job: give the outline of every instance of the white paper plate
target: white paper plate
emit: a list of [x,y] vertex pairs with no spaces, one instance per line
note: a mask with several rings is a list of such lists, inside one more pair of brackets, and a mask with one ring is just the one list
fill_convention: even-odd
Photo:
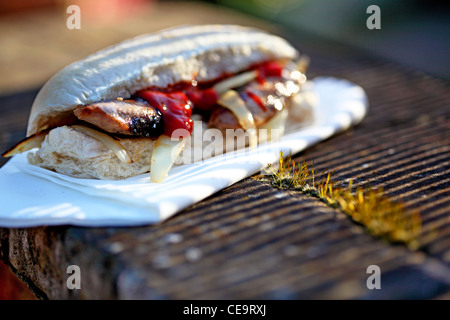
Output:
[[295,154],[361,121],[367,112],[368,106],[366,94],[362,88],[345,80],[327,77],[313,79],[315,90],[319,97],[315,120],[313,124],[298,131],[287,134],[277,143],[259,145],[254,151],[243,150],[218,156],[201,162],[172,168],[168,177],[163,183],[155,184],[151,183],[147,174],[124,180],[112,181],[73,178],[28,164],[26,160],[26,153],[15,156],[0,169],[0,202],[2,206],[0,214],[0,227],[21,227],[69,224],[83,226],[126,226],[156,223],[168,218],[187,207],[263,169],[267,164],[277,162],[280,150],[287,154]]

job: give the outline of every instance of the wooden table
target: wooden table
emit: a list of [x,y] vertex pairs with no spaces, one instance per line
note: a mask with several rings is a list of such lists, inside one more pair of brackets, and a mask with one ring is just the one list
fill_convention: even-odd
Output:
[[[335,169],[335,181],[354,180],[356,184],[383,188],[392,199],[404,202],[407,209],[421,211],[424,232],[435,231],[434,235],[425,241],[421,250],[413,251],[402,245],[394,245],[373,237],[343,213],[299,192],[278,190],[251,177],[242,181],[187,209],[162,224],[138,227],[116,228],[87,228],[63,226],[10,229],[0,228],[0,253],[2,258],[39,298],[48,299],[318,299],[369,299],[450,298],[450,172],[449,83],[372,56],[365,52],[295,31],[283,30],[239,14],[202,5],[174,9],[172,3],[162,3],[140,14],[123,25],[87,26],[78,34],[55,28],[65,15],[52,11],[36,12],[28,16],[28,20],[0,22],[0,32],[9,29],[11,37],[1,40],[9,43],[9,57],[2,51],[2,60],[19,66],[16,71],[21,74],[1,79],[3,95],[0,99],[0,123],[2,127],[0,146],[2,150],[24,136],[30,106],[39,87],[48,76],[65,64],[109,44],[132,35],[154,30],[176,23],[230,22],[264,27],[285,36],[300,50],[313,58],[308,77],[327,75],[348,79],[362,86],[367,92],[370,103],[369,114],[360,125],[294,156],[297,161],[313,160],[318,170]],[[69,290],[66,286],[68,265],[78,265],[81,270],[81,290]],[[369,265],[378,265],[381,270],[381,290],[369,290],[366,285]],[[32,73],[26,67],[34,64],[39,72],[30,79],[26,75]],[[29,54],[20,50],[29,44],[16,39],[31,40]],[[15,49],[21,52],[21,59],[13,59]]]

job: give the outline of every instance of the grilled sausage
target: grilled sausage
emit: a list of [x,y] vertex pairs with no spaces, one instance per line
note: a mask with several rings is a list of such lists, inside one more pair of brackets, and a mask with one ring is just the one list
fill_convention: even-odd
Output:
[[[286,87],[286,82],[276,81],[261,83],[254,81],[237,90],[240,96],[244,101],[249,111],[251,112],[255,122],[256,127],[258,127],[269,121],[276,113],[284,108],[291,94]],[[221,130],[241,128],[237,118],[230,110],[222,107],[216,107],[212,112],[209,119],[208,126]]]
[[119,134],[146,137],[157,137],[161,135],[163,131],[163,124],[161,112],[144,101],[128,100],[108,100],[77,107],[74,111],[75,116],[79,119],[90,123],[108,132]]

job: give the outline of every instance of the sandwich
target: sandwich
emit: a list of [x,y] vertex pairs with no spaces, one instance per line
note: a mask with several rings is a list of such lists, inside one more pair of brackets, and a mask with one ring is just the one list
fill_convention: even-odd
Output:
[[267,138],[258,137],[260,130],[284,130],[288,123],[305,124],[313,118],[312,104],[302,103],[302,97],[309,83],[305,75],[309,60],[281,37],[256,29],[232,25],[194,25],[178,27],[136,37],[104,49],[66,67],[52,77],[40,90],[32,105],[27,130],[27,137],[1,155],[7,157],[29,150],[27,157],[29,163],[73,177],[97,179],[123,179],[149,172],[152,182],[163,182],[173,165],[179,165],[183,152],[194,145],[192,137],[197,129],[195,123],[200,123],[200,127],[224,133],[229,130],[239,130],[248,136],[243,147],[253,148]]

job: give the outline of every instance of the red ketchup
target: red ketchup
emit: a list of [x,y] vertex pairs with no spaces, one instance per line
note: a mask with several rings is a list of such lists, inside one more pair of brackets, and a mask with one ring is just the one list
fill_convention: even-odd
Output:
[[264,111],[267,111],[267,108],[263,102],[260,97],[251,91],[250,90],[246,90],[247,95]]
[[[174,91],[167,92],[157,91],[149,89],[138,92],[137,95],[159,110],[162,113],[164,121],[164,134],[168,136],[172,136],[173,132],[178,129],[185,129],[184,133],[178,135],[184,137],[192,134],[193,126],[193,122],[190,118],[192,111],[192,106],[201,110],[206,111],[212,110],[217,103],[219,96],[213,88],[201,89],[196,86],[181,87],[177,87]],[[271,61],[264,63],[256,67],[258,74],[257,81],[263,84],[267,77],[281,77],[283,68],[280,63]],[[248,96],[253,100],[266,112],[266,107],[260,98],[251,91],[247,91]]]
[[257,67],[258,73],[257,81],[261,83],[264,83],[266,78],[269,77],[282,77],[283,66],[278,62],[272,61],[261,64]]
[[164,121],[164,134],[171,137],[173,132],[177,129],[186,129],[177,136],[179,137],[187,137],[192,133],[193,127],[193,122],[190,117],[192,113],[192,108],[188,98],[183,92],[163,92],[151,90],[144,90],[137,93],[138,96],[143,99],[156,108],[162,113]]
[[206,111],[211,110],[216,104],[219,98],[219,95],[212,88],[208,89],[204,89],[202,90],[195,87],[191,89],[186,91],[186,95],[196,108]]

